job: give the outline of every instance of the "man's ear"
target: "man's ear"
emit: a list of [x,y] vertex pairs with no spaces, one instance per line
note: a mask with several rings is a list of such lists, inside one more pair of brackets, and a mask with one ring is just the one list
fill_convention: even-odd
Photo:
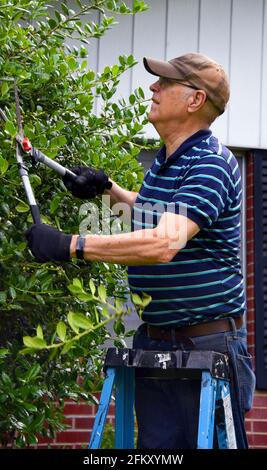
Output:
[[207,96],[205,91],[203,90],[196,90],[195,92],[190,95],[188,102],[188,112],[191,113],[195,112],[202,108],[202,107],[205,103],[207,99]]

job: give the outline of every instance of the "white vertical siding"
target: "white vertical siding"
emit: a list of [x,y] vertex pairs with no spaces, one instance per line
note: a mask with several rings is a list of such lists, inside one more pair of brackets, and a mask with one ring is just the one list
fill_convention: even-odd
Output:
[[263,11],[263,0],[233,0],[232,25],[231,58],[230,78],[231,80],[231,95],[229,119],[229,135],[228,140],[231,145],[242,145],[242,147],[258,147],[260,143],[260,120],[261,106],[260,97],[262,68],[261,67]]
[[[230,71],[230,56],[231,20],[231,0],[201,0],[200,18],[199,47],[199,52],[211,57],[223,66],[228,75]],[[212,125],[212,129],[215,134],[220,136],[220,138],[223,142],[227,142],[228,121],[229,117],[229,110],[228,110]],[[218,20],[214,21],[215,17]]]
[[166,60],[170,59],[191,51],[196,51],[198,48],[199,26],[199,16],[200,0],[189,0],[185,1],[169,0],[168,3],[168,12],[167,35]]
[[264,16],[263,33],[262,56],[262,62],[263,66],[262,71],[261,94],[262,92],[261,99],[260,134],[260,147],[267,149],[267,3],[265,0],[264,5]]
[[[134,89],[141,86],[144,90],[146,98],[151,97],[152,94],[149,90],[149,85],[155,81],[156,77],[146,72],[143,65],[143,56],[165,58],[166,27],[166,8],[167,0],[149,0],[145,2],[150,6],[150,10],[135,16],[134,21],[134,35],[133,54],[138,59],[139,63],[133,70],[132,88]],[[150,123],[146,127],[147,136],[151,138],[158,138],[158,135],[154,128]]]
[[[118,16],[119,23],[101,39],[91,54],[90,66],[100,71],[107,65],[111,65],[116,62],[119,55],[133,53],[139,63],[134,69],[123,77],[118,94],[127,97],[134,88],[141,86],[144,90],[147,97],[151,96],[149,86],[154,77],[147,73],[142,64],[142,57],[147,56],[162,59],[170,59],[187,52],[200,52],[213,58],[223,65],[230,77],[231,89],[231,98],[227,112],[216,121],[212,128],[218,137],[227,145],[241,147],[267,148],[267,0],[146,0],[150,7],[150,11],[133,16]],[[153,138],[158,136],[150,124],[147,128],[147,136]]]

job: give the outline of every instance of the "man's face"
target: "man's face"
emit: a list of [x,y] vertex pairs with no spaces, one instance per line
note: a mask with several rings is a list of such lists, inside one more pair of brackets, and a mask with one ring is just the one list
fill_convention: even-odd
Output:
[[153,92],[151,108],[148,116],[149,121],[155,126],[162,123],[166,124],[174,122],[177,123],[181,122],[187,117],[188,101],[188,96],[193,93],[193,89],[184,84],[182,84],[170,79],[160,77],[159,79],[150,86],[150,90]]

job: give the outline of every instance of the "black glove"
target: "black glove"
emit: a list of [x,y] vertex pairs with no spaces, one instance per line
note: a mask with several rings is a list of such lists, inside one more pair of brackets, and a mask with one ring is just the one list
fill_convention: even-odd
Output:
[[38,262],[59,261],[70,261],[70,247],[72,235],[67,235],[48,225],[44,224],[34,224],[25,232],[25,236],[28,242],[29,248],[34,256]]
[[103,194],[105,189],[110,189],[112,185],[107,176],[102,169],[98,170],[88,167],[74,167],[69,169],[79,176],[74,182],[67,174],[62,177],[64,183],[67,189],[76,197],[82,199],[91,199],[95,198],[99,194]]

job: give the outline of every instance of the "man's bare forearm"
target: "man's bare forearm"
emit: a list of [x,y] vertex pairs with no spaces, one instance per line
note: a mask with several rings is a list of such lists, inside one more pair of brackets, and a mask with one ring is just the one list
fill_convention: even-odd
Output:
[[[154,229],[147,229],[138,231],[114,235],[88,235],[85,237],[84,258],[89,261],[98,261],[122,264],[123,265],[142,265],[160,263],[169,261],[169,251],[168,246],[169,240],[164,237],[160,238]],[[75,251],[76,247],[77,235],[73,235],[71,243],[70,250],[71,257],[75,257]]]
[[123,203],[128,204],[132,208],[134,204],[138,193],[136,192],[129,191],[119,186],[118,184],[111,180],[112,182],[112,188],[109,190],[105,190],[105,195],[109,195],[111,199],[111,208],[114,204],[119,203]]
[[[110,235],[88,235],[85,237],[84,258],[89,261],[98,261],[115,263],[125,265],[144,265],[170,262],[173,258],[186,244],[189,240],[199,232],[200,228],[195,222],[182,215],[165,212],[162,216],[158,225],[152,229],[146,229],[136,230],[132,232]],[[71,258],[76,256],[76,245],[78,235],[73,235],[71,240],[70,251]]]

